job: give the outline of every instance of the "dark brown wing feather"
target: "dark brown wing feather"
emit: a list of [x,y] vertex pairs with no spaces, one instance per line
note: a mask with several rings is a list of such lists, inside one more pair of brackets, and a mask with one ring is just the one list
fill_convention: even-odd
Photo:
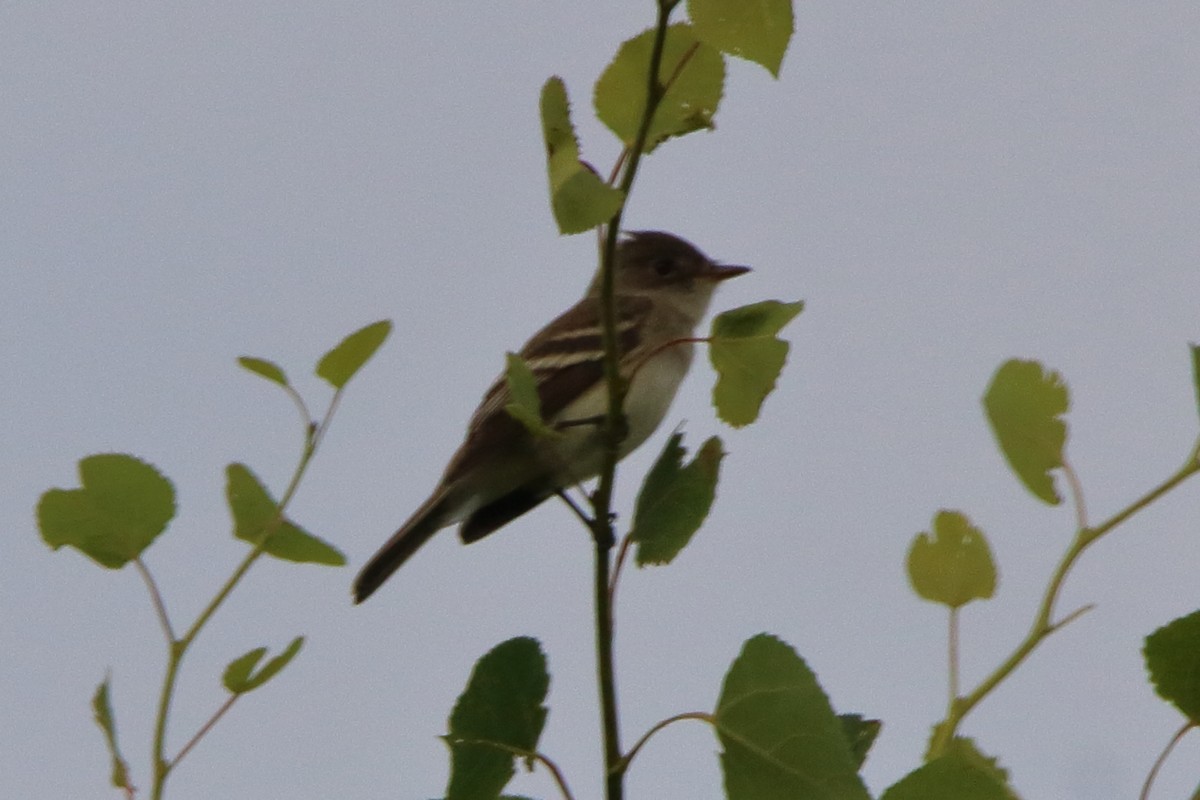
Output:
[[532,509],[550,497],[554,492],[543,489],[535,489],[531,487],[524,487],[499,498],[491,503],[475,511],[460,527],[460,538],[466,545],[483,538]]
[[[585,298],[546,326],[521,349],[520,355],[531,367],[538,382],[538,393],[543,417],[549,420],[604,377],[602,357],[584,357],[588,354],[603,354],[602,340],[599,330],[599,301],[594,298]],[[497,449],[526,446],[529,435],[525,427],[503,409],[510,399],[505,375],[501,375],[488,390],[469,424],[466,440],[452,458],[442,479],[443,484],[453,482]],[[641,297],[619,297],[618,302],[618,347],[622,355],[636,348],[640,342],[638,323],[650,309],[650,301]]]

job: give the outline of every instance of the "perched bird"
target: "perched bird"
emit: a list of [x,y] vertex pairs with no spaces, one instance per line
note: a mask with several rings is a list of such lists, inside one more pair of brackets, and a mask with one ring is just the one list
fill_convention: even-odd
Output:
[[[433,493],[364,566],[353,586],[355,603],[366,599],[419,548],[441,529],[459,522],[462,542],[475,542],[532,509],[558,491],[595,477],[602,467],[604,448],[600,422],[607,410],[608,396],[604,378],[600,280],[598,274],[581,300],[534,335],[519,352],[535,377],[543,418],[559,435],[536,437],[504,409],[511,400],[504,374],[491,386],[470,421],[464,441],[452,457]],[[718,264],[684,240],[661,231],[629,232],[616,246],[613,278],[621,375],[629,382],[623,408],[628,429],[619,451],[622,458],[646,440],[661,423],[691,362],[694,346],[687,340],[707,311],[716,283],[749,271],[749,267]]]

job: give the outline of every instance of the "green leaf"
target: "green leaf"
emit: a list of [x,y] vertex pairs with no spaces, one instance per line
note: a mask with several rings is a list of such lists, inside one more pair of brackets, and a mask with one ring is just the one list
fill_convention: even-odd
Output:
[[1063,450],[1067,434],[1066,423],[1060,418],[1069,408],[1068,391],[1058,372],[1045,370],[1038,362],[1013,359],[1006,362],[997,370],[983,399],[986,412],[1000,448],[1012,469],[1033,495],[1049,504],[1057,504],[1062,501],[1048,472],[1063,465]]
[[[724,59],[718,51],[701,41],[687,23],[669,26],[665,38],[659,80],[667,89],[658,106],[647,134],[644,152],[649,152],[667,138],[714,127],[712,120],[721,99],[725,74]],[[594,95],[594,105],[598,116],[628,148],[635,144],[647,100],[647,80],[655,32],[651,29],[623,43],[596,83]]]
[[299,652],[304,642],[304,636],[297,636],[280,655],[268,661],[258,672],[254,674],[254,668],[267,652],[267,647],[257,648],[230,662],[223,674],[222,682],[226,689],[234,694],[243,694],[258,688],[277,675]]
[[704,521],[714,501],[720,463],[724,455],[720,439],[714,436],[705,441],[693,460],[685,466],[683,460],[687,452],[682,445],[682,433],[676,432],[671,437],[645,479],[636,502],[631,538],[637,544],[636,561],[639,566],[667,564],[685,547]]
[[991,760],[981,755],[969,740],[956,739],[946,754],[926,763],[903,778],[884,792],[880,800],[1017,800],[1017,795],[1006,783],[1005,773]]
[[82,489],[50,489],[41,496],[37,509],[37,521],[43,539],[53,550],[65,545],[73,546],[104,567],[117,569],[140,555],[165,529],[176,511],[173,484],[152,466],[132,456],[120,454],[101,454],[87,457],[79,461],[78,467]]
[[771,635],[761,634],[748,640],[727,674],[715,713],[715,726],[722,745],[721,763],[724,774],[726,797],[730,800],[866,800],[870,796],[856,773],[856,764],[843,727],[809,668],[791,647]]
[[853,757],[856,768],[861,770],[871,747],[881,731],[882,722],[874,719],[865,719],[861,714],[839,714],[838,718]]
[[528,365],[519,355],[509,352],[506,356],[506,379],[511,400],[504,408],[507,413],[525,426],[534,436],[545,437],[558,437],[559,432],[548,426],[542,418],[540,399],[537,390],[537,382]]
[[1200,610],[1168,623],[1145,638],[1143,653],[1150,678],[1158,694],[1174,705],[1194,723],[1200,724]]
[[367,326],[349,335],[319,360],[315,373],[337,389],[341,389],[374,354],[391,332],[392,324],[386,319]]
[[130,788],[128,764],[121,754],[118,746],[114,716],[111,707],[109,695],[110,678],[106,676],[95,692],[92,703],[94,718],[104,735],[111,760],[111,785],[117,788]]
[[286,387],[289,383],[285,373],[278,365],[271,361],[255,357],[243,356],[238,358],[238,363],[244,368],[270,381]]
[[913,588],[920,597],[955,608],[961,607],[972,600],[992,598],[996,587],[997,573],[987,540],[982,531],[972,525],[967,517],[959,512],[942,510],[937,513],[933,521],[933,535],[923,531],[914,538],[907,557],[907,572]]
[[757,0],[751,3],[744,0],[688,0],[688,15],[699,38],[718,50],[752,61],[761,65],[777,78],[783,58],[794,30],[794,20],[791,0]]
[[712,336],[718,338],[748,338],[772,336],[776,334],[801,312],[804,306],[802,301],[787,303],[774,300],[767,300],[725,311],[715,317],[712,324]]
[[1200,409],[1200,345],[1194,344],[1190,344],[1190,348],[1192,357],[1193,373],[1193,377],[1195,386],[1198,412]]
[[344,566],[346,557],[334,547],[301,529],[281,515],[278,505],[247,466],[237,463],[227,466],[227,499],[235,525],[234,536],[255,546],[262,544],[263,552],[281,559],[299,563],[312,563],[333,566]]
[[553,77],[546,82],[541,93],[540,108],[551,195],[551,204],[555,219],[561,233],[570,234],[588,230],[607,221],[620,210],[624,199],[623,192],[606,184],[588,165],[581,161],[565,86],[561,78]]
[[477,662],[465,689],[458,699],[449,719],[449,732],[445,739],[451,750],[451,773],[447,789],[447,800],[472,800],[497,797],[514,774],[514,753],[529,754],[536,752],[537,743],[545,723],[547,710],[544,704],[549,685],[545,658],[537,641],[527,637],[518,637],[499,644]]
[[773,389],[787,357],[789,345],[775,336],[786,324],[803,310],[803,302],[785,303],[777,301],[764,301],[722,313],[713,320],[709,344],[709,357],[719,377],[713,391],[713,402],[719,417],[733,427],[741,427],[756,420],[766,397]]

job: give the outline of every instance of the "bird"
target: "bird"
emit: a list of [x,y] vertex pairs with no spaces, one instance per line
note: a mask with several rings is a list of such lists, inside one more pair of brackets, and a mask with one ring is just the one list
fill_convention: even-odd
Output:
[[[598,270],[583,298],[532,336],[519,352],[534,377],[543,419],[557,433],[539,437],[504,409],[512,401],[505,373],[492,384],[468,423],[466,435],[431,494],[362,568],[351,590],[355,603],[362,603],[438,531],[458,523],[464,544],[476,542],[563,490],[594,478],[603,467],[604,443],[601,421],[609,408],[603,361],[601,276]],[[662,422],[692,361],[694,331],[707,312],[717,283],[750,272],[750,267],[717,263],[683,238],[661,231],[628,231],[618,240],[613,261],[614,304],[620,371],[627,385],[624,401],[625,433],[617,453],[621,459],[642,444]]]

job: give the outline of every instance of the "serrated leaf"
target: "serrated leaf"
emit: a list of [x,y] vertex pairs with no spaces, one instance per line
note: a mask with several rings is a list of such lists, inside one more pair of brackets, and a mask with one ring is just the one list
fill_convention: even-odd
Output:
[[304,642],[304,636],[297,636],[280,655],[270,660],[255,674],[254,669],[267,651],[266,647],[257,648],[230,662],[223,674],[222,682],[226,689],[234,694],[242,694],[255,690],[277,675],[299,652]]
[[534,753],[545,722],[547,710],[544,704],[549,685],[545,658],[537,641],[527,637],[518,637],[499,644],[477,662],[466,687],[456,703],[449,720],[449,732],[445,739],[451,750],[451,772],[447,789],[447,800],[472,800],[497,797],[514,774],[514,750],[523,753]]
[[540,109],[551,195],[551,204],[555,219],[561,233],[568,234],[583,232],[608,221],[622,207],[624,195],[621,191],[608,185],[587,165],[580,160],[578,143],[570,116],[570,108],[565,86],[561,78],[551,77],[543,87],[540,102]]
[[115,720],[111,707],[109,695],[109,679],[106,675],[106,679],[99,684],[93,698],[92,704],[95,721],[103,732],[111,762],[111,784],[118,789],[130,787],[128,764],[120,753],[117,740]]
[[636,562],[639,566],[667,564],[687,545],[706,517],[714,501],[720,463],[724,455],[720,439],[714,436],[706,440],[690,463],[682,464],[687,452],[682,445],[682,433],[675,432],[669,439],[661,454],[645,478],[636,503],[631,538],[637,544]]
[[1009,778],[1008,771],[1001,766],[998,758],[988,756],[979,750],[974,740],[968,737],[956,736],[951,740],[947,749],[947,753],[956,754],[974,767],[986,773],[1005,788],[1006,797],[1012,800],[1018,800],[1018,796],[1008,784]]
[[713,403],[720,419],[735,427],[741,427],[756,420],[767,395],[773,390],[789,351],[789,344],[774,335],[803,310],[803,302],[785,303],[777,301],[765,301],[724,312],[713,319],[709,344],[710,360],[719,377],[713,391]]
[[907,775],[885,791],[880,800],[1016,800],[1016,795],[1006,784],[1001,776],[1003,772],[994,766],[994,762],[989,766],[972,746],[953,746],[946,754],[927,763]]
[[541,404],[537,389],[537,380],[527,364],[519,355],[509,352],[506,356],[506,368],[505,375],[511,401],[505,407],[505,412],[524,425],[535,437],[554,437],[560,434],[544,422],[541,411]]
[[241,356],[238,360],[239,365],[251,372],[282,386],[289,386],[285,372],[278,365],[271,361],[255,357]]
[[236,537],[255,546],[262,545],[263,552],[281,559],[298,563],[312,563],[333,566],[343,566],[346,562],[345,556],[331,545],[305,531],[280,515],[278,505],[250,469],[241,463],[229,464],[226,470],[227,479],[226,496],[235,525],[234,532]]
[[1049,504],[1059,504],[1061,500],[1049,471],[1063,466],[1063,453],[1067,432],[1065,421],[1060,418],[1069,408],[1068,390],[1058,372],[1046,370],[1039,362],[1013,359],[1004,363],[996,372],[983,399],[987,415],[1002,452],[1014,472],[1032,494]]
[[715,726],[722,745],[721,764],[724,774],[726,797],[730,800],[866,800],[870,796],[856,773],[856,765],[841,722],[834,713],[811,670],[789,645],[770,635],[761,634],[748,640],[727,673],[715,713]]
[[390,334],[392,323],[386,319],[366,326],[349,335],[321,358],[317,365],[315,373],[336,388],[341,389],[374,354]]
[[[713,127],[712,119],[716,112],[722,95],[725,70],[723,57],[717,50],[698,39],[689,25],[680,23],[669,27],[665,38],[659,80],[667,89],[657,108],[646,137],[644,152],[649,152],[667,138]],[[635,144],[647,100],[647,81],[655,31],[649,30],[623,43],[596,83],[594,95],[594,104],[597,115],[628,148]]]
[[165,529],[176,511],[173,484],[151,465],[131,456],[122,454],[100,454],[86,457],[78,462],[81,489],[50,489],[41,496],[37,509],[37,519],[42,538],[53,550],[65,545],[73,546],[104,567],[117,569],[140,555]]
[[871,747],[881,731],[882,722],[874,719],[867,719],[858,714],[839,714],[838,718],[852,755],[856,769],[861,769],[865,761]]
[[1159,695],[1174,705],[1194,723],[1200,724],[1200,610],[1168,623],[1145,638],[1143,653],[1152,684]]
[[791,0],[757,0],[751,3],[744,0],[688,0],[688,14],[697,36],[718,50],[760,64],[777,79],[783,58],[794,30],[794,20]]
[[997,573],[987,540],[982,531],[972,525],[967,517],[959,512],[942,510],[937,513],[933,521],[933,534],[924,531],[915,537],[908,552],[907,570],[911,585],[920,597],[955,608],[961,607],[972,600],[990,598],[995,593]]
[[718,338],[749,338],[773,336],[801,313],[804,307],[803,301],[785,302],[774,300],[767,300],[728,310],[716,316],[712,324],[712,336]]

